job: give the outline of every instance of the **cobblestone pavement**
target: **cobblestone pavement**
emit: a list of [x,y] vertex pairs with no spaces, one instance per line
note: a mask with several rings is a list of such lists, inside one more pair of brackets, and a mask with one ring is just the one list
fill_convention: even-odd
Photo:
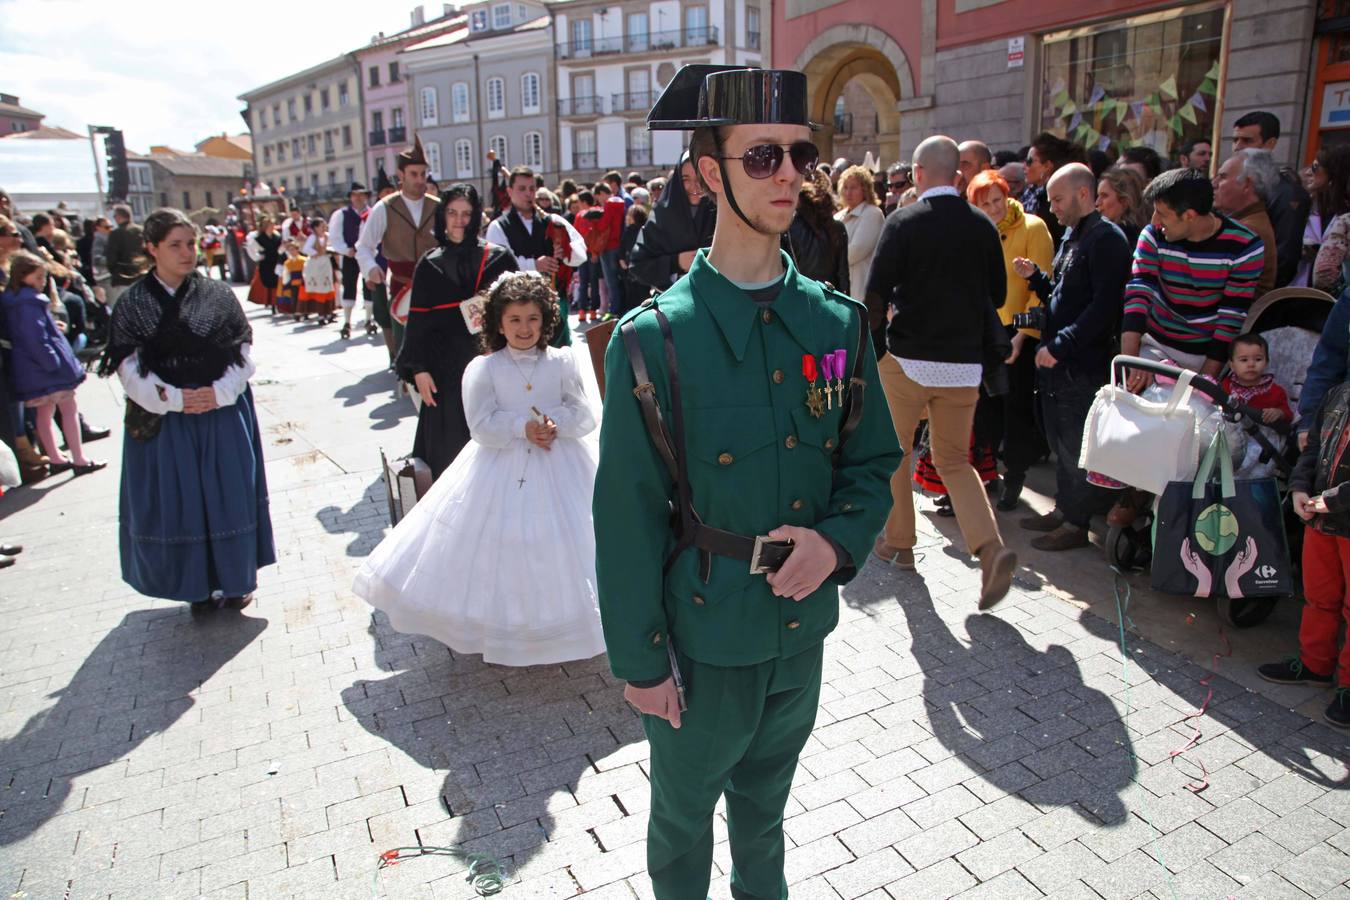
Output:
[[[254,384],[265,432],[280,563],[264,571],[256,605],[195,622],[184,607],[135,596],[116,575],[116,468],[87,478],[58,477],[0,500],[0,536],[28,545],[17,566],[0,574],[0,887],[8,897],[457,898],[474,896],[460,861],[427,857],[374,874],[378,853],[395,846],[450,845],[499,858],[511,874],[503,898],[643,898],[648,747],[603,659],[522,670],[488,666],[430,641],[397,634],[350,593],[352,574],[386,529],[377,450],[411,445],[411,406],[395,398],[375,340],[339,341],[331,329],[268,322],[254,311],[259,375]],[[1321,709],[1327,695],[1314,690],[1252,692],[1227,676],[1248,680],[1248,661],[1223,660],[1209,679],[1217,636],[1189,654],[1129,632],[1124,660],[1118,626],[1088,610],[1115,608],[1101,555],[1087,551],[1036,562],[995,615],[975,615],[976,569],[928,524],[918,573],[902,574],[871,563],[844,593],[844,620],[830,639],[817,728],[805,751],[787,812],[787,873],[794,898],[1061,897],[1350,897],[1350,739],[1290,708]],[[81,389],[80,403],[97,422],[121,420],[117,387],[94,381]],[[1290,613],[1238,641],[1267,655],[1285,648],[1292,639]],[[1179,608],[1135,591],[1134,622],[1177,621]],[[721,820],[716,866],[730,868]],[[729,897],[726,875],[716,876],[712,896]],[[117,461],[113,439],[90,448]]]

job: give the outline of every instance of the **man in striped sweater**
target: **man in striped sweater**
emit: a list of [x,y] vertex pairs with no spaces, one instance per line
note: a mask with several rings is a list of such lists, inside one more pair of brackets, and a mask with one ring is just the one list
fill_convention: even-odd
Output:
[[[1232,219],[1213,212],[1213,186],[1204,174],[1188,168],[1163,172],[1148,185],[1144,198],[1155,206],[1152,223],[1142,231],[1135,250],[1131,278],[1125,290],[1122,353],[1156,359],[1168,358],[1180,365],[1206,375],[1217,376],[1228,357],[1228,347],[1242,329],[1264,267],[1264,244],[1257,235]],[[1153,380],[1147,373],[1135,371],[1129,374],[1128,387],[1137,394]]]

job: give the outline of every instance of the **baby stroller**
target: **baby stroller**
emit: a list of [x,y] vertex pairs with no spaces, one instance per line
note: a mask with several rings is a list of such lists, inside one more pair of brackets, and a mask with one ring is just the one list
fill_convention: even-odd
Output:
[[[1328,293],[1308,288],[1284,288],[1269,292],[1250,308],[1246,331],[1263,335],[1270,347],[1271,372],[1288,397],[1295,412],[1313,352],[1335,300]],[[1198,378],[1191,383],[1192,390],[1213,402],[1227,429],[1238,428],[1243,436],[1260,447],[1262,460],[1272,461],[1282,492],[1298,452],[1291,425],[1283,422],[1273,427],[1280,439],[1273,443],[1262,430],[1261,414],[1230,398],[1217,383]],[[1152,530],[1154,515],[1151,507],[1126,526],[1110,526],[1104,545],[1108,562],[1123,571],[1147,569],[1152,562]],[[1235,627],[1251,627],[1264,621],[1274,609],[1276,598],[1218,598],[1219,615]],[[1301,555],[1302,528],[1286,496],[1282,506],[1293,564],[1297,568]],[[1131,366],[1174,381],[1183,370],[1160,362],[1132,363]]]

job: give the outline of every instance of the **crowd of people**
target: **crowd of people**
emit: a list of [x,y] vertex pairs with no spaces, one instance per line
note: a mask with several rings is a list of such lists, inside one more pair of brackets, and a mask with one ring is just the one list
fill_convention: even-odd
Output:
[[[1152,498],[1082,466],[1088,412],[1118,353],[1173,365],[1218,383],[1306,447],[1290,483],[1296,513],[1310,523],[1304,546],[1305,610],[1298,657],[1260,670],[1272,682],[1340,684],[1326,720],[1350,728],[1350,649],[1337,649],[1337,621],[1350,613],[1350,541],[1345,484],[1350,350],[1350,147],[1325,147],[1303,173],[1276,164],[1280,121],[1265,111],[1239,117],[1226,155],[1204,140],[1185,143],[1174,165],[1143,145],[1110,156],[1044,133],[1020,150],[932,135],[902,164],[821,163],[806,114],[806,79],[800,72],[688,65],[668,85],[647,119],[652,130],[692,130],[684,157],[662,178],[610,171],[592,186],[566,181],[551,189],[532,169],[493,163],[490,195],[467,183],[435,185],[419,140],[398,156],[397,181],[350,185],[349,202],[329,215],[259,216],[243,242],[254,269],[246,298],[280,321],[314,319],[349,340],[359,298],[367,334],[383,333],[390,365],[419,408],[413,451],[435,483],[362,566],[354,590],[403,629],[507,666],[552,663],[606,653],[652,743],[649,871],[656,897],[704,896],[711,864],[713,806],[725,791],[736,883],[757,896],[781,892],[784,803],[820,698],[823,640],[838,621],[837,590],[872,556],[899,569],[916,568],[916,486],[955,521],[981,572],[977,608],[987,611],[1007,595],[1017,563],[998,515],[1019,510],[1029,468],[1054,457],[1054,509],[1019,519],[1039,553],[1087,548],[1094,515],[1125,526]],[[28,481],[104,468],[83,446],[108,432],[83,422],[75,398],[89,361],[126,392],[119,520],[122,577],[142,594],[189,603],[195,615],[251,603],[259,570],[276,559],[253,391],[253,323],[222,277],[228,229],[161,208],[137,226],[127,208],[77,224],[57,210],[21,215],[0,190],[0,322],[3,326],[0,433]],[[1272,347],[1246,327],[1255,301],[1288,285],[1323,288],[1338,296],[1294,411],[1271,377]],[[572,349],[573,330],[601,333],[615,320],[604,354],[600,422]],[[1154,378],[1135,361],[1125,378],[1130,392],[1148,392]],[[0,545],[0,567],[22,548]]]

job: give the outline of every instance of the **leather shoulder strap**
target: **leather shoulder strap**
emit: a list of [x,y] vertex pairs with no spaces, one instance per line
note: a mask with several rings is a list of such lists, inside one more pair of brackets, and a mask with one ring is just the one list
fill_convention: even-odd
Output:
[[[621,323],[619,330],[634,375],[635,387],[633,392],[638,402],[642,417],[653,445],[672,479],[677,479],[679,472],[675,442],[665,422],[634,322],[631,318]],[[666,318],[658,312],[662,320]]]

